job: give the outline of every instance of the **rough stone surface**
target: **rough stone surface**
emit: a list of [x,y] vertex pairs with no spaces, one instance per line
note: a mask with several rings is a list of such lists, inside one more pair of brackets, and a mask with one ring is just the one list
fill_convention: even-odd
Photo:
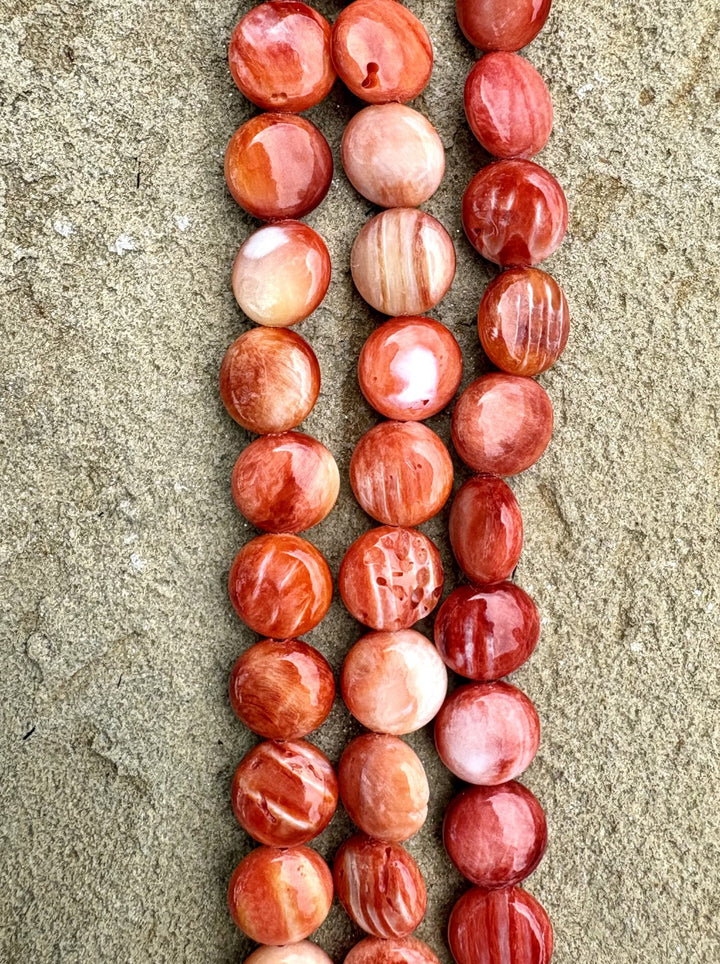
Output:
[[[228,418],[219,399],[216,377],[225,349],[247,326],[231,296],[230,270],[237,248],[254,227],[224,189],[221,157],[233,130],[252,113],[231,82],[224,56],[233,25],[250,5],[222,0],[0,0],[0,283],[2,287],[1,633],[0,732],[0,960],[14,964],[240,962],[250,947],[231,922],[224,902],[228,878],[251,844],[231,815],[232,771],[254,740],[229,709],[227,679],[234,660],[255,638],[239,624],[226,594],[227,572],[237,550],[253,533],[232,504],[228,479],[247,435]],[[541,462],[511,483],[525,513],[526,545],[516,578],[538,600],[544,628],[536,655],[512,679],[535,700],[544,726],[540,754],[523,779],[548,810],[551,846],[528,887],[548,909],[557,931],[556,964],[709,964],[719,960],[720,744],[718,492],[720,488],[719,181],[718,15],[711,0],[555,2],[547,27],[525,53],[547,80],[556,106],[556,130],[538,159],[561,180],[571,205],[571,227],[564,245],[545,266],[568,292],[573,322],[567,353],[541,380],[557,411],[555,438]],[[328,240],[336,272],[325,304],[298,328],[319,353],[324,380],[320,402],[304,426],[336,454],[343,477],[340,504],[311,535],[336,571],[347,544],[369,525],[350,493],[346,472],[353,445],[376,420],[358,392],[354,367],[361,345],[378,320],[351,288],[348,260],[353,237],[375,209],[356,195],[338,166],[329,198],[307,220]],[[461,234],[459,198],[483,157],[462,116],[463,82],[474,55],[457,28],[451,0],[409,4],[427,25],[438,55],[432,81],[415,104],[437,125],[447,151],[448,175],[426,209],[445,223],[458,247],[458,280],[434,314],[453,329],[465,350],[465,386],[485,370],[474,324],[478,301],[491,274]],[[448,962],[444,932],[450,906],[463,887],[440,843],[441,814],[456,787],[435,756],[429,731],[408,738],[427,767],[433,792],[428,823],[409,844],[428,881],[429,912],[418,933]],[[326,621],[308,637],[338,668],[360,631],[336,600]],[[338,88],[308,116],[328,135],[337,162],[343,125],[356,107]],[[358,729],[339,702],[314,740],[334,761]],[[339,961],[358,934],[337,904],[316,938]],[[318,844],[329,857],[351,829],[339,813]],[[445,512],[424,529],[440,543],[453,586]],[[443,413],[430,424],[447,440],[450,415]],[[321,1],[320,12],[334,19],[341,4]]]

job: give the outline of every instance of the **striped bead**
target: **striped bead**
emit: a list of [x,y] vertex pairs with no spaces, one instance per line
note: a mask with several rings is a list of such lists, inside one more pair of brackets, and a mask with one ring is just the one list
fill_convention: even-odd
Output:
[[455,905],[451,914],[448,927],[448,936],[452,954],[458,964],[549,964],[553,950],[553,931],[548,915],[538,901],[525,891],[515,887],[486,892],[476,887],[465,893]]

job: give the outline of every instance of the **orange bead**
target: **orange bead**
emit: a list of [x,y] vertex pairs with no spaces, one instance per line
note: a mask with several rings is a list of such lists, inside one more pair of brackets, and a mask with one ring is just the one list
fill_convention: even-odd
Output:
[[458,964],[539,964],[550,964],[553,952],[553,933],[551,923],[545,910],[533,896],[517,887],[489,891],[474,887],[463,895],[453,908],[448,925],[448,938],[453,957]]
[[[439,964],[438,958],[429,946],[416,938],[410,936],[403,939],[390,939],[366,938],[353,947],[344,960],[344,964]],[[257,962],[257,964],[265,964],[265,962]],[[295,964],[294,961],[287,964]]]
[[468,40],[476,47],[484,51],[502,50],[517,51],[531,42],[541,30],[547,19],[551,5],[551,0],[456,0],[456,13],[459,25]]
[[449,537],[456,560],[468,579],[477,584],[491,584],[501,582],[510,577],[520,557],[523,540],[523,525],[519,506],[512,491],[504,481],[494,476],[477,476],[466,481],[456,495],[452,505],[449,521]]

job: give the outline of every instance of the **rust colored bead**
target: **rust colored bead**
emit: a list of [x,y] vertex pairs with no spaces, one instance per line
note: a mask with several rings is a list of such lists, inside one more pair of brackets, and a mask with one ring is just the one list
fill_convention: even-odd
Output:
[[406,629],[429,614],[440,600],[444,578],[439,552],[433,543],[421,531],[383,526],[373,529],[360,536],[349,548],[342,562],[339,575],[339,588],[345,606],[358,621],[376,630],[393,630]]
[[357,444],[350,462],[350,482],[357,501],[368,514],[383,524],[398,526],[414,526],[426,521],[440,511],[450,495],[453,479],[453,466],[446,447],[437,435],[424,425],[417,422],[388,421],[379,424],[365,434]]
[[332,155],[328,143],[318,129],[304,118],[290,114],[268,113],[253,117],[237,130],[230,142],[225,155],[225,175],[229,190],[237,202],[252,215],[262,220],[282,220],[302,217],[314,209],[324,198],[329,190],[333,171]]
[[528,378],[501,373],[490,373],[473,382],[461,396],[454,410],[452,424],[452,437],[456,450],[463,461],[476,471],[504,476],[516,475],[533,465],[541,456],[549,444],[553,429],[553,407],[548,394],[538,383]]
[[233,810],[237,819],[247,833],[260,843],[280,847],[294,847],[308,842],[324,830],[334,815],[338,800],[338,783],[332,766],[326,756],[309,743],[302,741],[273,742],[264,741],[249,751],[236,769],[231,792]]
[[301,941],[318,928],[328,915],[333,897],[333,882],[329,868],[319,854],[306,847],[285,849],[263,846],[255,849],[242,860],[234,872],[229,885],[228,900],[230,911],[237,926],[256,942],[269,945],[282,945]]
[[229,692],[232,707],[239,718],[248,728],[263,737],[274,740],[293,740],[305,736],[320,726],[331,712],[335,694],[335,684],[332,670],[325,657],[315,649],[300,640],[291,639],[286,641],[263,640],[250,647],[236,662],[231,673]]
[[526,879],[540,863],[547,845],[547,826],[545,814],[537,798],[526,788],[517,782],[512,781],[501,786],[489,787],[477,786],[465,790],[451,802],[446,812],[443,828],[443,840],[449,855],[463,876],[473,883],[486,889],[509,887]]
[[423,25],[410,11],[395,0],[356,0],[341,12],[334,26],[332,36],[332,56],[335,68],[341,79],[354,95],[373,104],[409,101],[418,95],[427,85],[433,67],[433,52],[431,42]]
[[287,639],[303,634],[316,626],[324,617],[330,605],[332,594],[332,579],[328,565],[321,553],[306,540],[291,534],[262,535],[248,542],[235,558],[229,575],[229,592],[232,604],[240,618],[252,629],[264,636],[280,639]]
[[461,586],[446,599],[438,612],[434,627],[434,640],[440,654],[447,666],[461,676],[478,681],[492,681],[512,673],[528,659],[537,645],[540,633],[540,622],[537,607],[529,595],[513,583],[506,582],[487,587]]
[[465,482],[456,495],[450,512],[449,527],[450,542],[458,565],[472,582],[486,585],[501,582],[510,577],[520,557],[523,540],[523,525],[519,506],[511,489],[503,480],[492,476],[476,476]]
[[316,525],[326,517],[335,505],[339,490],[339,472],[334,458],[327,448],[310,436],[296,432],[260,437],[246,447],[237,460],[232,475],[232,495],[237,507],[253,525],[265,531],[278,532],[299,532]]
[[550,10],[551,0],[456,0],[456,11],[458,22],[467,39],[477,48],[484,51],[503,50],[516,52],[531,42],[541,30],[547,19]]
[[330,53],[331,28],[327,20],[305,3],[275,0],[258,5],[250,10],[236,26],[229,45],[228,60],[231,73],[240,91],[252,102],[264,110],[298,112],[306,110],[320,102],[330,92],[336,77]]
[[498,158],[532,157],[544,147],[550,137],[553,121],[553,109],[551,96],[540,74],[530,63],[514,53],[495,52],[483,56],[469,72],[464,89],[464,103],[466,116],[474,135],[487,152]]
[[358,835],[343,843],[334,860],[333,874],[337,896],[351,919],[362,929],[378,938],[399,938],[408,936],[418,925],[424,915],[427,901],[425,884],[421,873],[413,858],[399,844],[377,841],[363,835]]
[[559,246],[566,232],[568,220],[568,209],[564,193],[559,183],[548,171],[531,161],[516,159],[497,161],[481,169],[470,182],[463,197],[462,208],[463,226],[470,242],[483,257],[504,267],[534,265],[549,257]]
[[495,786],[516,778],[530,765],[537,752],[540,736],[540,725],[537,712],[528,697],[515,687],[503,682],[469,684],[459,687],[448,697],[438,715],[435,726],[435,738],[438,752],[446,767],[455,775],[469,783],[486,786]]
[[366,938],[353,947],[344,960],[344,964],[439,964],[439,960],[430,947],[416,938],[410,936],[403,939],[390,939]]
[[548,915],[536,899],[520,888],[512,887],[506,889],[489,891],[473,888],[464,894],[453,908],[448,925],[448,938],[453,956],[458,964],[550,964],[553,951],[553,931]]
[[446,327],[433,319],[422,317],[389,319],[369,336],[361,351],[358,364],[358,374],[361,391],[369,403],[379,412],[389,418],[401,421],[416,421],[431,417],[447,405],[456,393],[462,379],[462,354],[456,339]]
[[269,946],[261,946],[244,960],[244,964],[333,964],[332,960],[321,948],[309,941],[304,941],[294,944],[277,947]]

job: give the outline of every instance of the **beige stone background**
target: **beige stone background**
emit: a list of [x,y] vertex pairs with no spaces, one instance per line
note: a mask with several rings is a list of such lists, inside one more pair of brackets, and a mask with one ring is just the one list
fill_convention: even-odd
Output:
[[[1,485],[0,961],[7,964],[240,963],[249,948],[226,914],[225,893],[230,871],[251,845],[234,821],[227,798],[233,769],[253,740],[232,716],[226,695],[227,672],[252,637],[237,621],[225,595],[232,556],[252,533],[231,504],[228,475],[247,436],[225,416],[215,385],[223,350],[246,327],[228,289],[231,258],[254,225],[227,196],[221,172],[225,144],[250,112],[228,75],[224,53],[232,26],[250,4],[216,0],[0,0]],[[527,884],[550,911],[557,932],[556,964],[720,963],[720,775],[718,537],[720,366],[719,286],[720,86],[718,14],[714,0],[555,1],[547,28],[525,53],[547,79],[557,108],[554,136],[539,158],[566,186],[572,225],[563,248],[545,265],[565,286],[574,317],[570,344],[561,362],[541,380],[555,401],[557,428],[551,449],[537,466],[512,483],[523,509],[528,539],[516,578],[535,595],[544,616],[542,645],[514,680],[536,701],[544,726],[542,750],[524,778],[547,807],[552,840],[544,863]],[[299,329],[320,355],[325,380],[320,401],[305,425],[337,455],[345,479],[338,509],[311,534],[336,570],[345,548],[369,523],[353,502],[345,477],[353,443],[376,418],[358,396],[354,371],[360,345],[378,321],[353,291],[348,272],[348,248],[371,209],[349,186],[338,164],[331,194],[308,220],[330,243],[336,273],[325,305]],[[468,382],[484,369],[473,320],[489,270],[463,240],[459,215],[460,192],[484,158],[468,133],[462,111],[462,83],[474,56],[456,27],[452,0],[409,5],[427,24],[437,53],[433,79],[416,104],[437,125],[447,150],[448,177],[427,208],[449,227],[459,252],[457,282],[436,313],[462,341]],[[410,845],[429,883],[430,910],[419,932],[447,963],[443,925],[462,884],[439,845],[439,824],[454,784],[437,761],[429,732],[411,738],[431,774],[434,796],[429,823]],[[311,638],[338,667],[359,629],[338,604]],[[338,151],[343,126],[356,106],[338,89],[310,115]],[[357,934],[337,905],[317,937],[339,962]],[[335,761],[356,727],[339,704],[315,740]],[[328,857],[350,830],[341,812],[318,844]],[[442,545],[451,586],[456,575],[447,551],[446,514],[425,528]],[[341,6],[326,0],[318,8],[333,18]],[[431,422],[447,439],[447,414]]]

